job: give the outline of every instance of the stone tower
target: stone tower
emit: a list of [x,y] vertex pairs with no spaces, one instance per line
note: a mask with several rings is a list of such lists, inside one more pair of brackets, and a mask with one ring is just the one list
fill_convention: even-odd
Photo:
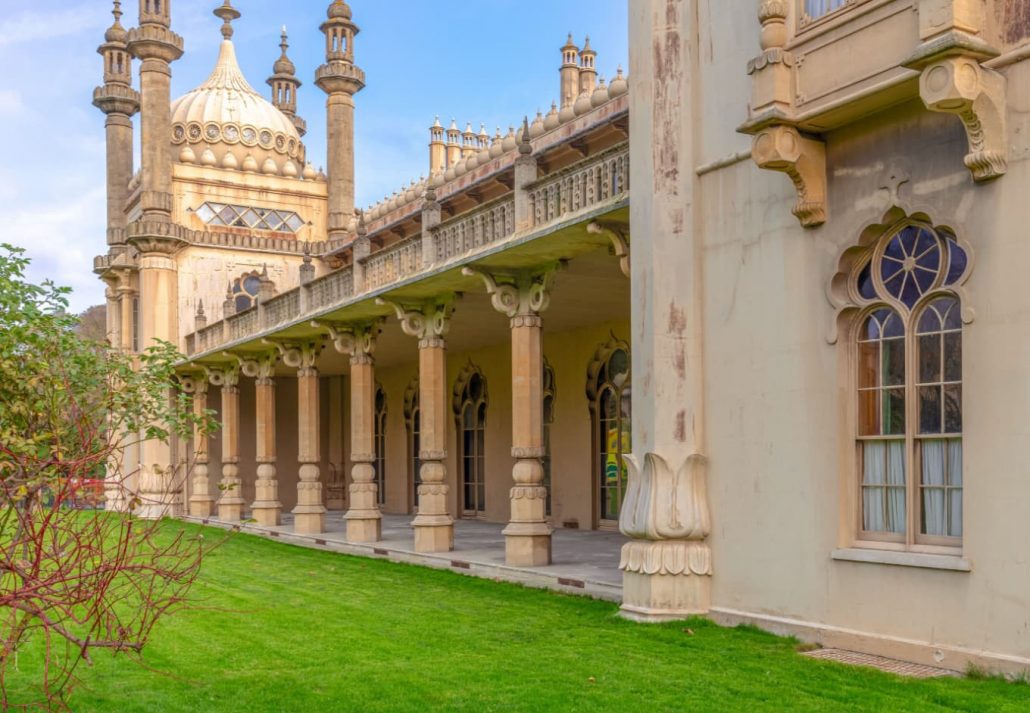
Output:
[[437,115],[432,127],[430,127],[430,176],[434,175],[446,169],[447,165],[447,161],[445,135],[444,129]]
[[128,187],[133,171],[133,127],[131,117],[140,110],[140,96],[132,87],[132,58],[128,49],[128,32],[120,23],[122,13],[120,0],[114,0],[113,7],[114,23],[105,34],[105,42],[97,49],[104,61],[104,84],[94,91],[93,103],[106,115],[107,175],[107,241],[109,246],[124,246],[126,222],[124,206],[128,196]]
[[326,38],[326,62],[316,71],[316,85],[328,95],[327,108],[327,135],[328,201],[329,221],[328,236],[330,240],[344,237],[355,221],[354,138],[354,95],[365,87],[365,74],[354,62],[354,39],[360,29],[353,23],[351,8],[342,0],[335,0],[329,7],[327,13],[328,19],[320,27]]
[[561,48],[562,56],[562,63],[560,71],[561,82],[560,95],[560,103],[562,122],[567,121],[574,117],[573,107],[578,96],[581,80],[580,74],[579,49],[573,40],[571,32],[568,37],[566,45]]
[[272,89],[272,104],[292,121],[301,137],[306,134],[306,121],[297,115],[297,93],[302,83],[296,76],[295,64],[289,58],[287,52],[289,48],[287,31],[284,25],[281,35],[281,57],[274,63],[273,70],[274,74],[266,81]]

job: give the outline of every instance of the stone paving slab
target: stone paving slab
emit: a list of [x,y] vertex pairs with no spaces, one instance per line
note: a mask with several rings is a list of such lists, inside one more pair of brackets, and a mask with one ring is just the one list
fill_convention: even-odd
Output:
[[285,513],[280,527],[264,527],[252,522],[232,523],[189,517],[182,518],[187,521],[269,537],[301,546],[449,570],[466,575],[518,583],[528,586],[617,602],[622,600],[622,578],[618,567],[620,551],[627,538],[616,532],[556,529],[552,540],[553,564],[545,567],[511,567],[505,564],[504,525],[472,520],[455,520],[455,551],[441,554],[422,554],[414,552],[414,537],[410,524],[412,516],[383,515],[381,541],[372,545],[346,542],[344,521],[338,513],[330,513],[326,520],[326,532],[318,535],[301,535],[293,533],[293,516]]
[[833,661],[848,665],[869,667],[901,676],[920,679],[959,676],[954,671],[867,654],[839,649],[827,648],[804,652],[803,655],[810,658]]

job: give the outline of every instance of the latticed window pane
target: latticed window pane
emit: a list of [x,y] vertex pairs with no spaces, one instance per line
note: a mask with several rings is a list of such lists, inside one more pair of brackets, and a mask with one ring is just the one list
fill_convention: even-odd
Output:
[[812,19],[816,19],[828,14],[845,6],[849,3],[849,0],[805,0],[805,14]]
[[304,221],[294,212],[255,207],[223,204],[223,203],[208,202],[201,205],[195,212],[199,219],[209,225],[235,227],[282,232],[296,233],[305,225]]

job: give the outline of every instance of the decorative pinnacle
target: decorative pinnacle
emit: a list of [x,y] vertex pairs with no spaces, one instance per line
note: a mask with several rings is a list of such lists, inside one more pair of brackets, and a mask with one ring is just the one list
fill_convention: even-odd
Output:
[[122,17],[123,13],[121,9],[121,0],[114,0],[112,14],[115,20],[115,25],[120,25],[120,18]]
[[530,141],[528,116],[525,116],[522,131],[522,140],[519,147],[519,154],[523,156],[527,156],[532,154],[532,146]]
[[214,10],[213,14],[223,20],[223,24],[221,31],[223,38],[227,40],[231,39],[233,35],[232,21],[241,18],[241,13],[231,5],[231,0],[224,0],[223,5]]
[[284,57],[286,56],[289,46],[288,41],[288,36],[287,29],[286,25],[283,25],[281,31],[281,42],[280,46]]
[[205,313],[204,310],[203,301],[202,299],[198,301],[198,306],[196,316],[203,317]]

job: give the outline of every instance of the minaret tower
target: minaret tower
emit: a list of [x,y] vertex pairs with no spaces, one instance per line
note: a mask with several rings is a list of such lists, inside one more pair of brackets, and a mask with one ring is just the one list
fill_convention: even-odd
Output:
[[439,116],[437,116],[433,125],[430,129],[430,177],[446,169],[447,163],[445,136],[444,128],[440,122]]
[[122,15],[120,0],[114,0],[113,9],[114,23],[105,34],[105,42],[97,49],[104,62],[104,85],[95,89],[93,103],[106,115],[107,173],[107,241],[109,246],[123,246],[125,239],[126,217],[124,208],[128,195],[128,187],[133,171],[133,127],[131,117],[140,110],[140,96],[132,87],[132,59],[127,47],[128,33],[119,21]]
[[142,183],[141,204],[144,220],[151,222],[169,222],[171,218],[172,200],[172,175],[170,103],[171,63],[183,55],[183,39],[171,31],[171,0],[139,0],[140,26],[128,32],[128,51],[142,62],[140,71],[142,159]]
[[328,94],[327,109],[327,132],[328,136],[327,159],[328,175],[329,239],[343,238],[355,216],[354,141],[354,95],[365,87],[365,74],[354,62],[354,38],[360,30],[353,22],[351,8],[342,0],[335,0],[327,10],[328,20],[319,27],[326,37],[326,63],[316,71],[316,85]]
[[273,70],[274,74],[266,81],[272,89],[272,103],[293,122],[302,138],[306,133],[306,121],[297,115],[297,92],[303,83],[296,77],[294,63],[288,58],[287,51],[289,47],[286,26],[282,27],[280,48],[282,52],[281,57],[274,63]]
[[590,39],[587,35],[583,49],[580,53],[581,65],[579,72],[579,93],[589,96],[596,90],[598,73],[596,66],[596,58],[597,54],[590,45]]
[[580,80],[579,49],[573,40],[572,34],[570,32],[566,45],[561,48],[563,61],[560,70],[561,81],[560,98],[561,109],[571,111],[579,94]]
[[461,145],[462,135],[453,117],[451,124],[447,131],[447,146],[446,150],[448,167],[453,167],[459,162],[462,156],[462,149]]

